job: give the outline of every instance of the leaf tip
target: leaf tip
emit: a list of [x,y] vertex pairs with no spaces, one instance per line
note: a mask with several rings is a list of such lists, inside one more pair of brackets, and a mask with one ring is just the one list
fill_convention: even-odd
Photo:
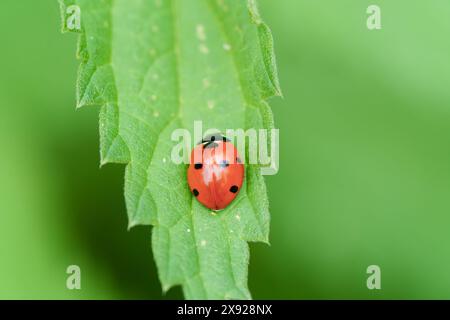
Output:
[[[151,217],[140,215],[136,215],[135,217],[131,217],[130,213],[129,215],[128,224],[127,230],[129,231],[133,228],[137,226],[142,226],[155,225],[155,221],[151,220],[154,218],[152,217]],[[128,213],[130,212],[128,209]],[[149,212],[153,212],[155,211],[151,211]]]
[[168,284],[162,284],[162,291],[163,295],[166,295],[169,290],[171,289],[172,285]]
[[140,222],[134,219],[130,219],[128,223],[127,231],[129,231],[134,227],[140,224]]
[[277,82],[275,86],[275,96],[284,99],[284,95],[282,91],[281,87],[278,81]]
[[247,2],[247,6],[251,16],[253,22],[258,25],[262,23],[262,20],[258,9],[257,4],[255,0],[248,0]]
[[109,159],[101,157],[99,167],[100,169],[107,164],[110,163]]
[[283,95],[279,81],[272,33],[269,27],[264,22],[260,15],[256,0],[247,0],[247,6],[251,19],[252,23],[256,25],[259,39],[259,43],[261,50],[263,62],[268,79],[267,87],[264,88],[263,92],[263,97],[266,99],[274,96],[283,97]]

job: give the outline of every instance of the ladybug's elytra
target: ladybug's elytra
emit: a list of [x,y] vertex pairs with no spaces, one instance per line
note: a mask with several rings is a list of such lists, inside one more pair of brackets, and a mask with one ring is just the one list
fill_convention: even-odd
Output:
[[244,178],[244,166],[241,161],[234,145],[225,137],[219,134],[214,134],[203,139],[192,151],[190,163],[188,170],[188,183],[191,191],[200,203],[212,210],[221,210],[227,207],[236,197],[242,186]]

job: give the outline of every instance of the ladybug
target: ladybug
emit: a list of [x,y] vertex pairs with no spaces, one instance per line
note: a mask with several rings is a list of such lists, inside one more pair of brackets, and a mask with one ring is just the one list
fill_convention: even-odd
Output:
[[198,201],[208,208],[217,211],[226,208],[237,196],[242,186],[244,178],[244,167],[236,149],[230,140],[220,134],[214,134],[204,138],[192,151],[190,163],[187,174],[189,188]]

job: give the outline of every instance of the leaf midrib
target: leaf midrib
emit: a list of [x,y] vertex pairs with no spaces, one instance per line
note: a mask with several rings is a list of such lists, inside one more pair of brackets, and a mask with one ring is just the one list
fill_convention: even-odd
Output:
[[[178,104],[178,116],[183,127],[186,127],[182,115],[181,87],[181,77],[179,68],[180,64],[179,40],[178,29],[176,3],[175,5],[176,0],[170,0],[171,13],[172,17],[172,21],[173,39],[174,43],[173,48],[174,54],[175,70],[177,82],[176,89],[176,93]],[[206,289],[205,282],[202,276],[201,270],[200,255],[198,248],[198,245],[196,237],[196,231],[194,226],[193,215],[193,202],[195,200],[191,195],[190,208],[190,218],[193,236],[195,245],[196,259],[198,274],[203,290],[208,297],[208,293]],[[186,276],[183,283],[187,286],[187,279]],[[170,266],[170,263],[167,263],[168,267]]]

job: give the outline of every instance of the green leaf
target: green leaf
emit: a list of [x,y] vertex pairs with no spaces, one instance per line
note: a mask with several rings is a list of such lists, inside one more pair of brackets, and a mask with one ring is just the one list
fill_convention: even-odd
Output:
[[187,165],[175,165],[170,161],[171,151],[176,143],[170,139],[172,131],[177,128],[185,128],[193,132],[194,120],[203,120],[203,128],[216,128],[223,131],[228,128],[273,128],[273,122],[271,110],[265,100],[271,96],[280,95],[273,50],[271,33],[260,17],[253,0],[63,0],[61,4],[64,31],[68,31],[65,22],[68,17],[67,8],[77,4],[81,10],[81,31],[77,55],[81,59],[77,88],[77,106],[101,105],[100,120],[100,143],[101,163],[126,163],[125,184],[125,197],[130,226],[152,224],[152,246],[164,292],[174,285],[181,285],[187,299],[251,299],[247,284],[249,256],[248,241],[268,242],[269,222],[268,202],[264,180],[257,165],[247,165],[245,182],[237,198],[229,208],[216,214],[199,204],[189,191],[186,179]]

